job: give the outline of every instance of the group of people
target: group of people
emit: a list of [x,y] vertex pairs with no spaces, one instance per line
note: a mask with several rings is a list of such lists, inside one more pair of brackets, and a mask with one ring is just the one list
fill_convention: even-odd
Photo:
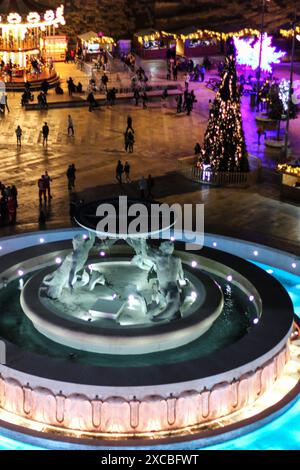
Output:
[[[140,192],[140,198],[143,199],[147,198],[152,200],[153,196],[152,192],[154,185],[154,178],[149,174],[147,179],[143,176],[139,179],[138,184],[138,188]],[[119,159],[116,168],[116,178],[120,185],[124,183],[123,182],[127,183],[131,183],[132,181],[130,177],[130,165],[127,160],[124,165]],[[121,179],[124,173],[124,181]]]
[[198,101],[197,100],[195,95],[194,90],[189,91],[186,87],[185,90],[183,94],[179,94],[176,98],[177,106],[177,113],[186,112],[188,116],[189,115],[193,109],[194,103]]
[[39,202],[41,206],[42,202],[42,201],[47,202],[47,197],[49,202],[52,198],[51,191],[51,185],[52,179],[48,173],[49,172],[45,171],[45,174],[41,175],[41,176],[37,183],[39,192]]
[[139,104],[140,98],[142,101],[142,105],[145,110],[147,107],[148,96],[145,90],[141,91],[139,88],[135,88],[133,93],[133,97],[135,102],[135,106],[138,106]]
[[[43,146],[47,146],[48,144],[48,138],[50,130],[49,126],[47,122],[44,122],[44,124],[41,131],[42,135],[42,142]],[[73,136],[75,135],[74,126],[73,120],[71,115],[69,114],[67,118],[67,132],[68,136]],[[17,146],[21,147],[22,143],[22,139],[23,131],[19,124],[15,130],[15,131],[17,142]]]
[[17,197],[18,193],[15,185],[9,186],[5,186],[0,180],[0,225],[13,224],[16,222],[17,207],[18,207]]
[[120,58],[124,63],[127,66],[133,71],[135,70],[135,65],[136,59],[134,55],[130,52],[127,54],[122,54]]

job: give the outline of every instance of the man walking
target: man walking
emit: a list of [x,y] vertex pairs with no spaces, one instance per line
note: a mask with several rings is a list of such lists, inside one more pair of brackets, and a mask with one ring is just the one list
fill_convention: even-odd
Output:
[[46,186],[44,176],[43,174],[40,179],[38,181],[39,194],[39,198],[40,206],[42,203],[42,198],[44,199],[44,203],[48,202],[47,201],[46,192]]
[[20,146],[21,148],[21,140],[22,134],[22,130],[20,126],[21,125],[18,125],[15,131],[17,139],[17,146]]
[[45,191],[46,193],[47,191],[49,200],[52,199],[50,184],[52,181],[52,179],[46,170],[45,173],[43,176],[44,181],[45,185]]
[[68,189],[71,190],[75,187],[76,169],[74,164],[70,164],[68,168],[66,174],[68,181]]
[[116,169],[116,178],[121,185],[122,183],[122,174],[124,170],[123,166],[120,160],[119,159]]
[[125,180],[126,183],[131,183],[130,174],[130,166],[128,162],[129,161],[126,161],[124,166]]
[[45,122],[43,128],[42,127],[43,141],[43,146],[48,145],[49,126],[48,126],[47,122]]
[[74,128],[73,121],[71,115],[68,115],[68,128],[67,126],[68,134],[69,137],[71,131],[72,135],[73,137],[74,135]]

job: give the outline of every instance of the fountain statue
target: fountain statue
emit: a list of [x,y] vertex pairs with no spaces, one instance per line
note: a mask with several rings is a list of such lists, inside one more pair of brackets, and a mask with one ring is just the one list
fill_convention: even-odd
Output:
[[[126,243],[133,248],[135,253],[130,263],[142,270],[147,272],[147,281],[152,292],[151,298],[147,302],[144,293],[128,282],[127,287],[116,288],[106,280],[100,263],[94,264],[90,270],[85,269],[90,251],[95,243],[95,234],[91,231],[88,236],[76,235],[72,241],[73,249],[66,257],[58,269],[43,278],[43,292],[45,296],[55,301],[60,301],[64,289],[70,292],[84,288],[82,292],[93,291],[98,283],[109,288],[114,294],[112,301],[117,299],[123,303],[120,309],[114,317],[115,321],[120,324],[130,323],[132,324],[144,322],[145,323],[172,320],[180,315],[180,308],[185,298],[183,285],[187,286],[188,282],[184,277],[181,259],[173,254],[174,246],[171,241],[163,241],[158,248],[150,246],[145,238],[125,238]],[[104,304],[108,305],[109,301],[101,297],[99,289],[95,295],[96,301],[95,306],[92,310],[97,312],[97,308],[101,309]],[[102,249],[107,249],[118,240],[116,239],[106,239],[96,246]],[[114,301],[114,309],[118,302]]]

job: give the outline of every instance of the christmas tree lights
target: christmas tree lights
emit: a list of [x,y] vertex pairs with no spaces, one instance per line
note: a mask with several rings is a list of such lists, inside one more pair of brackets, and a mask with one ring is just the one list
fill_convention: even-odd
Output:
[[236,63],[233,51],[232,54],[226,57],[221,84],[219,90],[216,95],[204,139],[203,154],[203,159],[205,163],[210,163],[214,170],[227,172],[236,171],[249,171],[245,140],[242,124],[242,119],[240,107],[240,95],[237,84]]

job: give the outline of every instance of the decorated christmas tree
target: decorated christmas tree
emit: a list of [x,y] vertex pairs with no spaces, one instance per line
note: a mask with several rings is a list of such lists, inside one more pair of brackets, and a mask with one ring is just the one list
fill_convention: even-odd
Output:
[[206,163],[210,162],[214,170],[227,172],[236,171],[241,171],[245,172],[249,170],[245,140],[242,124],[242,118],[240,108],[240,94],[238,88],[234,45],[228,48],[230,51],[225,60],[225,65],[223,71],[221,84],[214,101],[204,139],[203,156]]

